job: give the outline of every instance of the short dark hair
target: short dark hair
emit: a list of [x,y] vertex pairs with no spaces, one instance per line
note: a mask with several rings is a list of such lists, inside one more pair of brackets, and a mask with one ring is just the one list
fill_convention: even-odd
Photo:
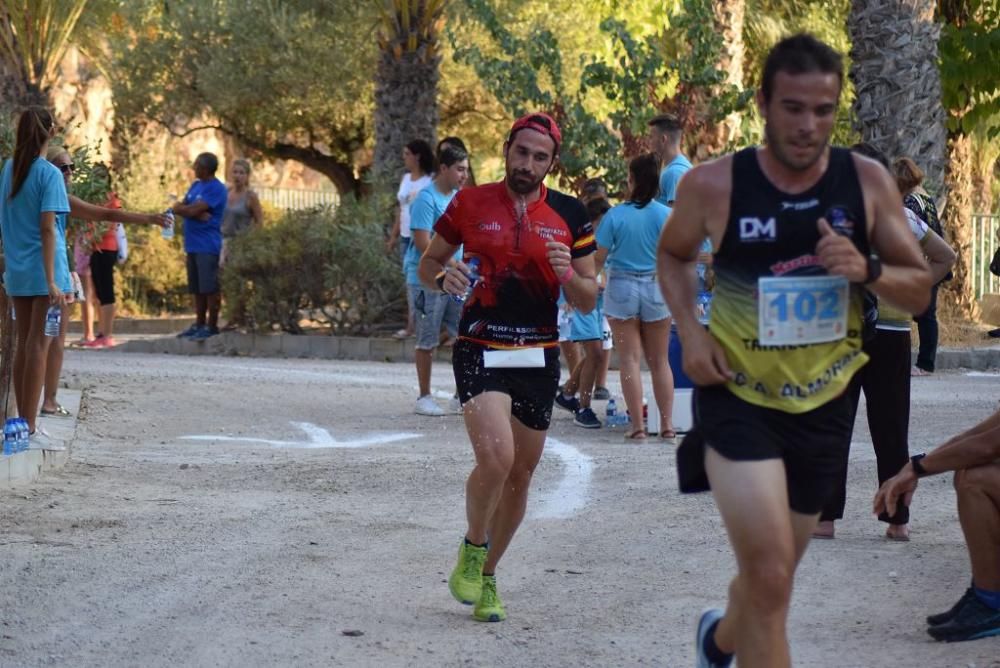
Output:
[[800,33],[779,41],[769,52],[764,65],[761,83],[761,88],[765,102],[769,102],[773,91],[773,81],[778,72],[785,72],[793,75],[817,72],[828,74],[836,74],[842,88],[843,82],[843,58],[835,49],[808,33]]
[[590,200],[586,205],[587,214],[591,222],[595,222],[603,216],[612,207],[606,198],[601,197]]
[[646,153],[633,158],[629,164],[629,171],[632,178],[632,189],[629,195],[628,201],[635,204],[640,208],[644,207],[659,194],[659,161],[653,153]]
[[219,163],[217,156],[213,153],[209,152],[204,152],[196,156],[195,163],[200,165],[214,174],[217,171]]
[[683,126],[680,120],[676,115],[669,113],[664,113],[655,116],[648,121],[648,126],[656,128],[664,132],[675,132],[683,130]]
[[608,190],[606,182],[601,178],[596,177],[587,179],[581,186],[581,192],[585,195],[592,196],[602,192],[606,194]]
[[468,153],[464,150],[451,143],[442,143],[439,147],[437,154],[437,162],[439,166],[450,167],[463,160],[468,159]]
[[406,144],[407,149],[418,158],[418,163],[422,172],[429,174],[434,171],[434,154],[429,143],[421,139],[413,140]]
[[851,151],[855,152],[878,162],[889,171],[890,163],[885,153],[869,142],[860,142],[851,146]]

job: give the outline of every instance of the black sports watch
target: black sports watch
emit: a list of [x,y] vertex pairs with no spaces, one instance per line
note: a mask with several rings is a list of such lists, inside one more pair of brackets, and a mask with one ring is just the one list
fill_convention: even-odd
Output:
[[870,284],[876,281],[881,275],[883,270],[881,261],[877,256],[870,255],[867,259],[867,272],[865,280],[863,282],[864,286]]
[[924,467],[920,461],[926,457],[925,452],[911,456],[910,461],[913,469],[917,477],[920,478],[929,475],[929,473]]

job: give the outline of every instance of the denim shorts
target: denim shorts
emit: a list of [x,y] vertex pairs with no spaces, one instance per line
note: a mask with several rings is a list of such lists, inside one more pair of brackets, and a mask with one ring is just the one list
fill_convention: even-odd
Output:
[[655,273],[637,273],[617,271],[609,274],[607,285],[604,294],[604,314],[609,318],[623,320],[638,318],[643,322],[655,322],[670,317],[670,312],[660,290]]
[[444,325],[451,336],[456,336],[462,307],[461,303],[457,302],[448,295],[419,286],[409,285],[407,290],[413,295],[416,336],[415,349],[420,350],[432,350],[438,347],[442,325]]

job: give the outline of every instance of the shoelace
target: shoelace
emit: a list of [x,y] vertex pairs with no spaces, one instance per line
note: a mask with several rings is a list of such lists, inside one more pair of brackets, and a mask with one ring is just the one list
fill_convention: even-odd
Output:
[[494,579],[490,578],[484,578],[482,591],[480,601],[481,607],[489,607],[495,605],[498,598],[496,588],[496,583]]
[[477,549],[473,551],[470,557],[465,560],[464,574],[466,578],[473,579],[481,577],[482,567],[485,561],[485,551],[481,551]]

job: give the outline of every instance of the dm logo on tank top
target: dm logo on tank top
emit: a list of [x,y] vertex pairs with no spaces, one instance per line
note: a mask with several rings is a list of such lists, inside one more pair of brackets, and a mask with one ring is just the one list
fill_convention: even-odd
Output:
[[765,241],[772,242],[776,240],[776,219],[772,217],[764,221],[756,217],[743,217],[739,219],[740,235],[741,242],[758,242]]

